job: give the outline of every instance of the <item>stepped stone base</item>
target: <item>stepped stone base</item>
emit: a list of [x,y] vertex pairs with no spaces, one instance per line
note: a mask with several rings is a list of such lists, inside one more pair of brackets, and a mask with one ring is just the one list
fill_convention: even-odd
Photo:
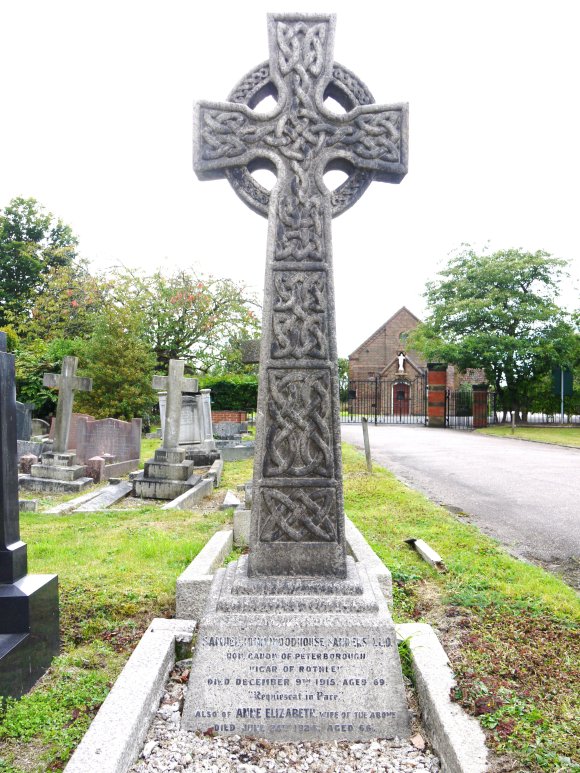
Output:
[[215,573],[206,613],[201,622],[182,721],[182,729],[214,732],[225,735],[253,735],[271,740],[292,741],[410,737],[410,724],[393,622],[376,580],[370,579],[364,567],[349,558],[346,580],[306,577],[248,578],[246,556]]
[[144,473],[142,477],[135,478],[133,482],[134,490],[134,496],[144,498],[167,500],[173,500],[188,491],[200,480],[200,476],[192,474],[194,465],[192,461],[186,460],[186,450],[181,448],[167,449],[156,449],[154,458],[147,461],[144,466]]
[[75,464],[77,454],[70,452],[49,452],[42,454],[41,463],[31,465],[31,474],[19,476],[19,486],[25,490],[40,491],[50,493],[72,492],[76,493],[82,491],[94,482],[92,478],[85,476],[85,466]]

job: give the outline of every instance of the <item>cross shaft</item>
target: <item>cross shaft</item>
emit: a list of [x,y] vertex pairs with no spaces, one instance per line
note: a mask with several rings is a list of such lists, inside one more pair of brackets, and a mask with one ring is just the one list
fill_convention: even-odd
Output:
[[198,379],[184,377],[185,361],[171,359],[169,363],[168,376],[154,376],[152,382],[153,388],[167,390],[167,397],[162,448],[169,450],[177,449],[179,445],[180,426],[182,401],[182,392],[198,392]]
[[43,385],[60,390],[59,391],[55,421],[55,430],[53,444],[53,451],[57,453],[63,453],[67,452],[75,391],[92,391],[92,379],[75,376],[78,364],[78,357],[64,356],[62,365],[61,374],[46,373],[43,377]]

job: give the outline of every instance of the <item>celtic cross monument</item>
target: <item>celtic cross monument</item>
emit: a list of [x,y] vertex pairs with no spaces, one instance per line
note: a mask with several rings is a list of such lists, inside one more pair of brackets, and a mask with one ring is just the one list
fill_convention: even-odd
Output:
[[[376,106],[367,88],[350,72],[333,61],[334,16],[273,14],[268,18],[270,60],[249,73],[223,103],[202,102],[196,106],[194,166],[200,179],[225,176],[245,203],[268,219],[268,236],[250,553],[216,572],[199,629],[182,721],[182,729],[257,736],[276,740],[366,739],[409,735],[410,727],[394,626],[375,574],[346,554],[341,471],[337,360],[331,250],[331,220],[355,202],[374,179],[397,182],[405,175],[407,162],[407,105]],[[270,194],[252,178],[251,171],[262,166],[276,171],[277,184]],[[343,168],[349,178],[331,194],[322,181],[326,169]],[[277,106],[268,116],[252,110],[266,94],[276,97]],[[345,108],[345,114],[332,114],[323,103],[330,96]]]
[[[400,182],[407,170],[408,114],[407,104],[377,105],[366,87],[355,75],[333,61],[334,15],[275,14],[268,17],[270,60],[249,73],[231,93],[228,102],[200,102],[195,109],[194,168],[200,180],[225,176],[246,205],[268,218],[268,238],[264,304],[249,571],[250,575],[346,575],[340,442],[337,355],[332,267],[331,220],[356,202],[373,180]],[[270,194],[250,176],[256,168],[269,168],[277,174],[277,185]],[[323,174],[331,168],[348,172],[349,178],[331,194],[324,185]],[[267,94],[276,97],[277,107],[268,115],[254,113],[253,108]],[[335,115],[323,103],[330,96],[348,112]]]

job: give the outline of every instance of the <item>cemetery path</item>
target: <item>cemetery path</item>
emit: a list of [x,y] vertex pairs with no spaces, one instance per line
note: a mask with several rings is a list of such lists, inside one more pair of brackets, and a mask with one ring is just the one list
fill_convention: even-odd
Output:
[[[468,520],[487,534],[497,539],[514,555],[536,563],[563,576],[573,587],[580,588],[580,449],[481,435],[469,432],[411,426],[369,425],[369,436],[373,460],[388,469],[404,482],[453,512],[466,514]],[[362,449],[363,441],[361,425],[342,425],[342,439]]]

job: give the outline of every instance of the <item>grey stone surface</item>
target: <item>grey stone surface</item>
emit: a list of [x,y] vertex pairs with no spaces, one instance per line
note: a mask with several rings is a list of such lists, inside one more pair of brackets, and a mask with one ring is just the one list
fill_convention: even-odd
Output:
[[251,515],[251,510],[238,508],[234,513],[233,522],[234,520],[234,541],[237,546],[246,546],[249,544]]
[[17,458],[20,460],[23,456],[31,454],[38,457],[46,450],[49,450],[44,442],[40,441],[31,441],[17,440]]
[[197,480],[195,484],[179,494],[168,503],[162,507],[163,510],[176,509],[190,510],[201,501],[212,493],[214,486],[213,478],[200,478],[197,475]]
[[244,340],[240,341],[240,346],[242,359],[242,363],[247,364],[259,364],[260,360],[260,350],[261,342],[259,338],[254,340]]
[[241,435],[247,432],[248,426],[247,422],[222,421],[222,422],[213,422],[213,433],[216,439],[240,439]]
[[63,515],[72,511],[81,505],[89,501],[100,494],[101,489],[94,489],[94,490],[75,498],[46,510],[44,511],[48,514]]
[[62,492],[79,492],[93,484],[93,479],[85,476],[85,466],[76,464],[76,457],[74,453],[68,452],[60,452],[51,451],[42,454],[41,463],[31,465],[31,474],[19,476],[19,486],[25,490],[40,491],[49,493]]
[[237,508],[242,504],[239,499],[233,491],[228,490],[225,495],[224,499],[221,505],[220,504],[220,509]]
[[123,481],[114,485],[110,485],[104,489],[95,497],[77,507],[74,512],[92,512],[104,510],[126,497],[132,492],[133,486],[131,482]]
[[477,720],[467,715],[457,703],[453,703],[450,699],[451,690],[456,683],[446,654],[431,626],[424,624],[397,624],[396,629],[399,639],[408,641],[411,652],[412,664],[422,717],[429,739],[442,761],[442,769],[447,773],[484,773],[487,769],[487,753],[484,734]]
[[125,773],[139,754],[152,718],[156,711],[162,694],[167,676],[175,661],[176,640],[191,640],[196,626],[192,621],[155,619],[144,634],[65,769],[66,773]]
[[176,614],[178,618],[192,620],[200,620],[205,610],[214,574],[232,550],[233,544],[233,530],[222,530],[214,534],[195,558],[178,578],[176,584]]
[[172,359],[169,363],[169,369],[168,376],[153,376],[153,388],[160,390],[166,390],[166,398],[162,425],[163,433],[163,449],[174,449],[178,447],[180,439],[182,404],[182,396],[184,392],[198,392],[198,380],[194,378],[184,378],[185,361]]
[[[198,395],[183,394],[181,398],[181,408],[179,430],[179,445],[202,443],[203,435],[202,419]],[[165,424],[167,396],[167,392],[159,392],[159,407],[162,431],[161,436],[163,439],[163,429]]]
[[389,605],[393,604],[392,585],[392,574],[349,518],[345,518],[345,530],[348,552],[353,556],[356,561],[364,564],[368,572],[376,578],[380,588]]
[[[352,565],[351,577],[346,582],[337,578],[311,578],[293,590],[291,577],[284,578],[286,592],[281,596],[278,586],[273,593],[267,577],[256,593],[235,593],[237,576],[244,566],[235,561],[216,573],[207,608],[200,627],[183,714],[182,727],[189,730],[205,730],[210,726],[219,734],[253,735],[274,740],[346,739],[359,740],[380,737],[409,737],[409,718],[401,676],[394,626],[380,591],[361,565]],[[250,602],[262,605],[265,599],[277,601],[277,611],[250,611]],[[353,593],[352,578],[358,579],[362,593]],[[324,593],[324,582],[331,583],[331,592]],[[344,584],[348,592],[340,593],[340,583]]]
[[43,385],[58,389],[59,391],[55,421],[55,427],[53,445],[53,451],[63,452],[68,449],[68,444],[71,420],[73,409],[74,391],[92,391],[92,380],[88,378],[81,378],[76,375],[78,357],[66,356],[63,360],[60,374],[44,374]]
[[16,401],[17,440],[30,441],[32,430],[32,421],[31,414],[35,407],[34,403],[24,403]]
[[33,418],[31,421],[31,433],[33,437],[48,435],[50,428],[49,423],[41,419]]
[[19,512],[36,512],[38,503],[37,500],[19,500]]
[[[337,362],[331,244],[331,219],[356,202],[373,179],[398,183],[407,172],[407,105],[379,106],[356,76],[333,62],[334,16],[275,14],[268,16],[270,61],[248,74],[230,94],[230,102],[198,102],[195,113],[194,169],[200,179],[226,176],[247,206],[268,217],[268,240],[258,403],[255,494],[253,504],[250,569],[253,574],[321,574],[344,576],[346,566],[341,468]],[[271,194],[253,181],[248,167],[273,166],[277,168],[278,183]],[[348,170],[350,178],[332,194],[323,186],[322,174],[329,164]],[[277,105],[273,114],[257,114],[252,109],[256,95],[277,94]],[[348,112],[340,116],[328,112],[322,104],[325,93],[331,93]]]
[[237,461],[254,457],[255,452],[255,445],[254,441],[249,441],[237,444],[224,443],[224,445],[220,445],[218,440],[218,447],[221,454],[221,458],[225,461]]
[[224,463],[222,459],[216,459],[212,464],[206,476],[213,478],[214,482],[214,487],[218,487],[220,485],[223,472]]

